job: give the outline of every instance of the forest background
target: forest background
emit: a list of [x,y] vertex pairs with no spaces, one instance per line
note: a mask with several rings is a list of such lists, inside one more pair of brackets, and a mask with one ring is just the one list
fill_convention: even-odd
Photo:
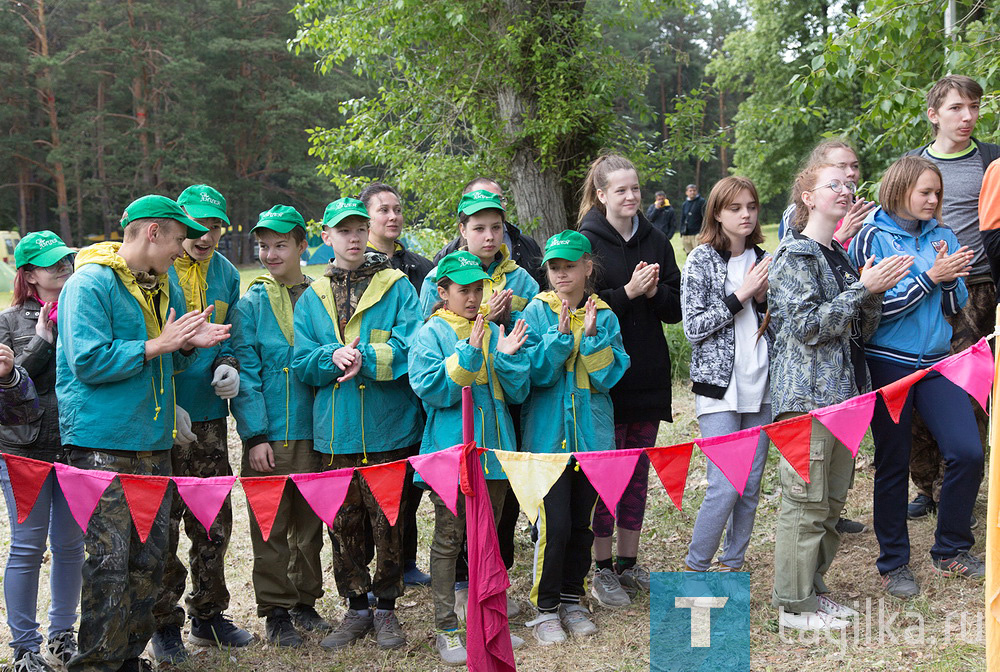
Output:
[[718,178],[734,172],[755,180],[764,206],[764,222],[774,223],[785,204],[792,175],[811,147],[825,135],[844,134],[859,146],[865,177],[873,180],[902,151],[930,140],[923,95],[935,79],[949,72],[971,75],[987,89],[976,137],[996,140],[1000,26],[1000,2],[933,0],[617,0],[197,0],[99,2],[79,0],[0,0],[0,228],[22,232],[51,228],[75,246],[115,234],[123,206],[145,192],[176,196],[188,183],[211,183],[228,198],[233,228],[226,252],[235,263],[253,262],[248,232],[260,212],[277,203],[294,205],[310,220],[320,219],[326,203],[379,178],[401,189],[412,241],[428,256],[454,229],[454,208],[461,185],[477,174],[496,176],[507,190],[513,220],[540,239],[575,222],[580,184],[588,163],[603,149],[621,150],[640,167],[645,205],[662,189],[679,211],[686,183],[697,183],[705,196]]

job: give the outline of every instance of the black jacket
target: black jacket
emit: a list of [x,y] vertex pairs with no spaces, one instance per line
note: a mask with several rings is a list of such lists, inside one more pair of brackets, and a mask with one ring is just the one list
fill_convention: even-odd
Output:
[[700,231],[703,223],[704,213],[704,209],[706,202],[702,196],[698,195],[693,199],[686,199],[682,206],[682,213],[680,225],[680,231],[681,235],[697,235]]
[[423,256],[405,248],[402,244],[397,242],[397,246],[389,261],[392,268],[403,272],[407,277],[418,293],[428,272],[436,265]]
[[58,410],[55,388],[55,344],[50,344],[34,332],[41,306],[34,298],[29,298],[20,306],[13,306],[0,313],[0,342],[12,348],[15,356],[15,363],[23,368],[32,381],[37,392],[39,411],[28,424],[0,426],[0,451],[50,462],[64,460],[58,421]]
[[[637,233],[626,242],[598,209],[592,209],[581,222],[580,230],[590,241],[600,267],[597,288],[599,296],[610,305],[619,320],[624,347],[633,362],[621,380],[611,391],[616,424],[645,421],[671,420],[671,364],[669,351],[662,324],[681,321],[680,274],[671,245],[664,235],[652,227],[640,212]],[[653,299],[642,296],[629,300],[624,289],[639,261],[660,264],[659,288]]]
[[[541,249],[538,243],[531,237],[523,233],[513,224],[505,222],[507,233],[510,237],[512,249],[510,250],[511,258],[520,266],[526,270],[541,284],[540,273]],[[434,256],[433,263],[434,268],[442,257],[458,249],[463,243],[460,237],[456,237]]]
[[656,208],[655,203],[650,205],[646,212],[646,217],[653,226],[666,236],[668,241],[675,232],[675,212],[673,207],[669,205],[662,208]]

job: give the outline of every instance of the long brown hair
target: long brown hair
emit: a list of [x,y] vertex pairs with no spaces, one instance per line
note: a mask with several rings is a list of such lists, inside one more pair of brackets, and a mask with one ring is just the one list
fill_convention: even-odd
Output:
[[623,156],[616,154],[602,154],[590,164],[582,189],[580,207],[577,219],[577,226],[591,209],[597,208],[602,214],[606,214],[606,209],[597,196],[597,189],[606,190],[608,182],[608,176],[612,173],[619,170],[636,170],[631,161]]
[[27,299],[33,298],[37,295],[37,291],[32,283],[27,280],[27,273],[36,269],[37,266],[30,264],[25,264],[17,269],[13,285],[13,292],[11,306],[19,307],[23,305]]
[[[754,203],[759,206],[759,200],[757,191],[752,181],[747,178],[739,176],[727,176],[716,183],[713,187],[706,204],[703,222],[700,232],[698,242],[703,244],[708,243],[718,251],[725,251],[730,249],[730,240],[723,230],[722,226],[718,218],[722,211],[730,205],[742,191],[748,191],[753,199]],[[764,239],[759,219],[754,228],[746,238],[746,244],[747,248],[763,243]]]

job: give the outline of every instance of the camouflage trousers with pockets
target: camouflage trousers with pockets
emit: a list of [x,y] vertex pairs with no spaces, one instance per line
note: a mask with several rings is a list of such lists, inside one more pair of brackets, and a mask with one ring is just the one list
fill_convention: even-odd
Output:
[[[184,622],[184,610],[178,604],[184,592],[188,572],[177,555],[181,521],[191,544],[189,555],[191,590],[185,600],[188,615],[201,620],[208,620],[228,609],[230,598],[224,572],[224,560],[232,530],[232,511],[230,497],[226,499],[209,533],[188,509],[171,484],[174,494],[169,523],[169,538],[162,584],[153,611],[158,629],[171,625],[182,626]],[[227,420],[223,419],[192,423],[192,431],[198,439],[186,446],[175,445],[170,452],[174,476],[212,477],[233,475],[228,459]]]
[[[168,513],[171,507],[172,494],[169,487],[155,517],[148,537],[144,543],[139,539],[121,483],[116,478],[103,493],[90,519],[85,536],[86,559],[84,564],[78,653],[67,666],[68,672],[116,672],[125,661],[140,657],[154,631],[153,603],[162,579],[168,534]],[[67,446],[69,464],[77,468],[140,475],[171,476],[170,451],[141,452],[92,450]]]

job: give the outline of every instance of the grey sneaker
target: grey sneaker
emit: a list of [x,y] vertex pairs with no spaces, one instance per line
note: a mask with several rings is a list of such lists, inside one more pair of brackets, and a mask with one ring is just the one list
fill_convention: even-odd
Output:
[[891,595],[895,597],[904,599],[919,595],[920,589],[908,565],[904,565],[882,575],[882,580],[885,590]]
[[635,565],[618,574],[618,578],[621,586],[632,600],[640,592],[644,592],[648,593],[650,588],[650,572],[646,567],[639,565]]
[[173,665],[182,663],[188,659],[188,654],[181,637],[180,626],[172,625],[161,628],[154,632],[151,639],[154,657],[157,663]]
[[435,645],[441,659],[444,664],[450,666],[465,666],[467,661],[467,652],[458,630],[450,630],[446,631],[437,631]]
[[274,608],[265,620],[265,629],[267,638],[269,642],[279,647],[288,648],[301,646],[304,641],[293,625],[292,618],[288,610],[283,608]]
[[631,600],[621,584],[618,576],[613,569],[602,569],[595,571],[591,588],[591,594],[602,605],[608,607],[619,607],[631,605]]
[[77,644],[73,630],[67,630],[56,634],[50,637],[41,653],[46,662],[55,667],[65,668],[69,661],[77,652]]
[[16,660],[9,669],[13,672],[54,672],[53,668],[48,665],[40,653],[22,649],[16,655]]
[[940,560],[936,559],[932,559],[932,571],[942,576],[960,576],[966,578],[981,579],[985,578],[985,563],[979,558],[964,551],[952,558]]
[[371,610],[359,611],[352,609],[348,610],[339,626],[321,641],[321,647],[331,650],[341,649],[366,636],[373,628],[373,615]]
[[203,620],[192,616],[188,641],[196,646],[240,647],[245,647],[252,643],[255,638],[253,634],[246,630],[235,625],[230,618],[220,613],[209,619]]
[[292,622],[301,629],[311,632],[321,632],[326,633],[332,631],[332,625],[327,621],[316,611],[314,607],[300,604],[292,608],[290,612]]
[[535,638],[541,645],[545,646],[563,643],[568,639],[560,621],[559,613],[541,613],[534,619],[524,625],[530,627]]
[[378,647],[384,650],[400,648],[406,644],[406,637],[398,620],[395,610],[386,610],[378,609],[374,611],[373,624],[376,640]]
[[588,609],[580,604],[574,604],[564,603],[560,605],[558,612],[560,620],[566,631],[574,637],[581,637],[593,635],[597,632],[597,628],[590,618]]

